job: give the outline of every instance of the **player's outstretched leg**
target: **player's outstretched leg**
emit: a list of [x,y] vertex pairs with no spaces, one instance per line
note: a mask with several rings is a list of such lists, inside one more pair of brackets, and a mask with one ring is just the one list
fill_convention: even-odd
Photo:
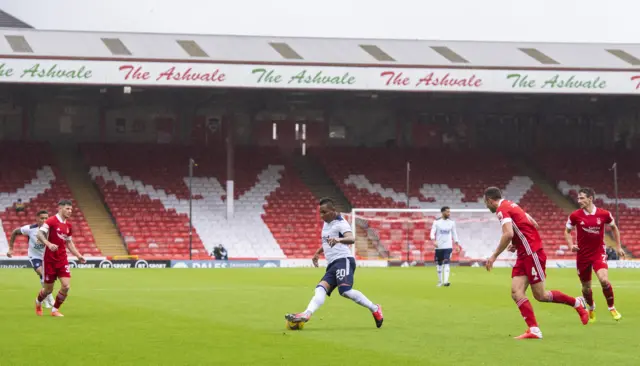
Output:
[[574,308],[577,312],[583,325],[587,324],[589,320],[589,315],[586,309],[587,305],[583,297],[579,297],[575,298],[556,290],[547,291],[544,287],[544,282],[538,282],[538,283],[531,285],[534,296],[539,302],[548,302],[568,305]]
[[596,271],[596,274],[600,282],[602,288],[603,294],[607,302],[608,308],[614,320],[618,321],[623,317],[616,309],[614,303],[614,293],[613,288],[611,284],[608,279],[608,270],[605,268],[601,268]]
[[343,297],[348,298],[360,305],[369,309],[371,312],[375,321],[377,328],[379,328],[382,326],[384,318],[383,317],[382,308],[379,304],[375,304],[368,299],[363,293],[348,286],[340,286],[338,289],[340,293]]
[[324,303],[327,295],[327,291],[323,285],[319,284],[315,289],[314,295],[310,301],[307,308],[304,312],[292,314],[286,314],[284,319],[294,322],[305,322],[309,321],[314,312],[318,310]]
[[300,313],[292,313],[284,315],[286,320],[293,322],[308,322],[310,318],[324,303],[327,295],[331,295],[330,294],[335,286],[323,279],[316,287],[314,291],[314,295],[310,301],[305,311]]

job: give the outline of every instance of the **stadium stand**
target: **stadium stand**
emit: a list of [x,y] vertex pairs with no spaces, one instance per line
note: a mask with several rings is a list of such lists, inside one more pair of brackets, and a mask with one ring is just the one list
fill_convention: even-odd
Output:
[[615,195],[613,175],[610,169],[615,161],[618,167],[619,212],[620,216],[619,225],[623,245],[636,256],[640,254],[640,232],[638,228],[640,224],[640,163],[637,158],[637,154],[629,152],[621,153],[583,150],[561,151],[537,154],[532,159],[541,170],[557,185],[557,189],[572,199],[577,202],[577,192],[582,187],[592,187],[596,192],[596,205],[615,213]]
[[[505,195],[528,209],[541,225],[541,235],[551,256],[567,254],[558,250],[564,243],[562,228],[566,216],[528,177],[518,175],[518,170],[508,159],[506,154],[483,151],[468,151],[462,152],[423,150],[344,148],[334,148],[316,152],[315,156],[322,162],[334,181],[343,191],[354,207],[363,208],[407,208],[406,183],[406,162],[410,160],[410,208],[439,208],[446,205],[453,208],[486,209],[482,201],[483,190],[489,185],[496,184],[505,191]],[[407,250],[406,229],[401,222],[387,223],[371,220],[368,225],[378,230],[380,241],[387,250],[392,258],[404,258],[408,250],[422,252],[425,260],[432,260],[433,246],[424,244],[429,235],[430,223],[415,222],[410,233],[411,248]],[[487,256],[495,248],[495,242],[484,248],[464,249],[462,256],[475,258]],[[419,219],[419,215],[401,214],[395,216]],[[479,224],[474,234],[487,229],[484,225]],[[375,214],[392,219],[393,214]],[[462,235],[461,243],[465,244]]]
[[[373,75],[367,84],[352,86],[357,91],[334,93],[318,92],[333,78],[314,77],[311,83],[299,81],[301,90],[290,90],[300,71],[288,64],[289,81],[268,89],[247,79],[227,78],[211,91],[208,66],[200,63],[185,65],[185,57],[195,50],[220,61],[291,62],[264,37],[201,36],[188,49],[172,35],[97,33],[4,29],[10,51],[19,61],[28,53],[47,74],[42,80],[35,71],[7,77],[7,82],[41,82],[61,84],[74,81],[80,72],[48,58],[52,54],[88,62],[79,85],[20,89],[9,83],[0,99],[0,112],[5,113],[0,132],[1,139],[46,139],[72,145],[80,142],[88,172],[104,199],[131,254],[157,259],[209,258],[214,245],[224,244],[231,258],[309,257],[318,246],[317,198],[299,177],[316,177],[293,163],[293,155],[308,151],[350,202],[342,207],[370,208],[441,207],[486,209],[480,198],[487,185],[503,187],[508,197],[524,206],[541,224],[541,233],[551,257],[573,258],[564,245],[562,226],[568,208],[557,203],[558,191],[541,190],[535,177],[507,158],[510,151],[519,154],[537,149],[571,148],[578,152],[588,148],[612,149],[626,128],[630,144],[638,144],[637,113],[633,87],[608,83],[618,96],[612,99],[582,94],[587,83],[566,83],[577,90],[561,98],[546,96],[548,81],[531,80],[542,92],[503,93],[507,85],[492,84],[505,78],[493,75],[491,81],[472,86],[466,75],[451,71],[428,93],[405,93],[391,81],[379,86],[380,75]],[[536,165],[561,193],[574,196],[579,184],[594,186],[604,207],[612,209],[613,187],[606,171],[613,161],[598,152],[570,159],[557,152],[536,156]],[[26,163],[19,168],[3,160],[14,176],[2,171],[4,207],[20,194],[28,202],[40,199],[43,190],[54,196],[69,195],[68,184],[81,200],[71,175],[64,180],[53,162],[33,159],[34,152],[8,149]],[[384,256],[398,257],[417,252],[429,259],[428,222],[415,223],[408,241],[403,224],[366,219],[367,249],[375,248]],[[621,228],[626,247],[639,255],[640,192],[637,187],[638,162],[620,159]],[[150,70],[160,64],[141,64],[136,87],[120,90],[123,74],[104,67],[98,60],[120,61],[127,54],[178,62],[186,68],[170,67],[172,76]],[[330,62],[368,71],[380,63],[363,53],[359,39],[330,44],[333,50],[322,57],[310,52],[303,62]],[[227,220],[226,189],[226,153],[223,149],[227,114],[233,115],[236,142],[271,147],[238,147],[235,156],[234,217]],[[454,44],[497,56],[491,62],[525,70],[533,67],[518,46],[489,43]],[[197,161],[194,180],[194,251],[189,252],[187,166],[190,156]],[[415,45],[399,41],[393,51],[397,65],[415,65]],[[620,57],[612,54],[604,58],[582,57],[592,68],[620,69]],[[602,52],[602,45],[562,45],[570,53]],[[23,214],[3,208],[3,229],[12,228]],[[309,39],[294,46],[301,50],[329,47],[324,40]],[[29,27],[0,10],[0,23],[8,27]],[[464,252],[466,257],[484,257],[496,243]],[[486,66],[488,61],[469,53],[468,67]],[[438,55],[430,64],[448,68],[457,63]],[[403,84],[423,73],[422,68],[407,68]],[[564,59],[562,68],[582,70],[588,65]],[[411,162],[411,185],[407,196],[405,162]],[[572,165],[576,160],[598,166],[597,172]],[[460,81],[470,93],[446,93]],[[12,193],[31,179],[37,179],[28,191]],[[355,146],[413,146],[409,149],[353,147]],[[87,228],[88,236],[81,239],[90,244],[96,241]],[[24,61],[6,62],[17,70]],[[480,226],[468,232],[477,233],[487,228]],[[216,145],[215,149],[187,144]],[[120,143],[98,144],[94,141],[116,141]],[[555,79],[576,76],[557,74]],[[206,50],[213,43],[223,46]],[[418,41],[428,48],[433,43]],[[471,93],[473,89],[492,93]]]
[[568,215],[563,209],[559,207],[537,186],[533,186],[524,196],[519,203],[524,209],[534,217],[540,226],[539,232],[549,258],[566,259],[571,259],[575,257],[575,254],[569,251],[564,238],[563,233]]
[[[47,144],[32,142],[14,142],[4,141],[0,146],[0,157],[11,157],[7,159],[0,159],[0,200],[0,218],[5,235],[0,235],[0,241],[8,241],[14,228],[33,223],[36,212],[42,209],[47,209],[50,215],[54,215],[57,211],[57,203],[60,199],[73,197],[52,156],[51,148]],[[100,255],[100,251],[96,246],[91,230],[87,224],[83,214],[79,208],[75,207],[71,219],[73,226],[73,236],[76,246],[80,252],[86,255]],[[21,236],[16,240],[15,255],[27,255],[27,237]],[[18,212],[13,208],[13,204],[19,197],[26,205],[24,212]]]
[[315,199],[295,174],[286,160],[273,148],[238,148],[235,154],[236,163],[234,197],[236,201],[234,217],[228,221],[226,217],[226,190],[224,185],[226,174],[226,154],[219,150],[173,146],[170,155],[163,146],[147,144],[105,144],[101,145],[83,145],[81,149],[89,166],[91,175],[100,189],[132,254],[147,258],[188,259],[188,158],[196,160],[193,182],[193,210],[194,214],[193,257],[198,258],[209,258],[215,244],[224,244],[232,258],[266,258],[307,257],[317,249],[318,224]]

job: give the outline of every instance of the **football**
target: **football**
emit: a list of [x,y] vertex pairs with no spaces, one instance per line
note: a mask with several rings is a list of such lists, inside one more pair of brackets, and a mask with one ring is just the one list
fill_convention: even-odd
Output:
[[286,328],[289,330],[301,330],[304,328],[305,322],[295,322],[287,320],[286,323]]

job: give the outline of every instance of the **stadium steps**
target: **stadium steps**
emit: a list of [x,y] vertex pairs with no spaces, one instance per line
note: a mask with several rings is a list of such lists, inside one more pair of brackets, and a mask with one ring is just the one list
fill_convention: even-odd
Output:
[[333,199],[339,212],[351,212],[352,207],[348,200],[328,175],[323,166],[310,156],[294,156],[293,163],[296,170],[303,183],[305,184],[317,199],[324,197],[329,197]]
[[65,148],[56,148],[57,156],[56,156],[61,172],[65,177],[68,185],[75,199],[76,203],[83,212],[96,242],[96,245],[105,256],[119,256],[128,255],[122,239],[95,186],[88,175],[88,171],[79,157],[76,147],[67,147]]
[[578,207],[569,198],[565,196],[540,172],[530,163],[524,159],[516,159],[514,162],[517,167],[522,174],[531,178],[535,185],[539,187],[545,195],[551,199],[556,205],[564,210],[567,216]]
[[[556,205],[564,210],[567,216],[579,207],[570,199],[557,189],[553,183],[549,180],[528,161],[525,159],[515,159],[514,162],[521,173],[531,178],[535,185],[537,185]],[[615,241],[611,235],[605,235],[605,242],[608,246],[616,248]],[[629,253],[629,251],[625,249],[625,252]]]
[[356,234],[356,255],[359,257],[369,259],[380,259],[384,257],[381,254],[377,249],[371,238],[367,235],[362,235],[362,228],[358,227]]
[[[339,212],[350,213],[352,207],[345,195],[329,176],[323,166],[311,156],[294,156],[293,163],[295,168],[302,181],[309,189],[318,200],[323,197],[330,197],[335,200],[336,207]],[[368,235],[361,235],[363,228],[358,228],[356,240],[356,252],[357,256],[365,258],[374,259],[382,258],[383,256],[376,248],[376,246]]]

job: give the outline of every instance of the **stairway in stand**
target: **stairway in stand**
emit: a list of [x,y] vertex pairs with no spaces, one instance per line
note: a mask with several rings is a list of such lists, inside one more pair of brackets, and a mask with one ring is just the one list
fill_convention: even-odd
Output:
[[[562,194],[553,183],[548,180],[541,172],[525,159],[519,159],[514,161],[521,173],[531,178],[535,185],[539,187],[547,197],[551,200],[566,213],[567,217],[575,210],[579,207],[567,197]],[[616,247],[615,241],[611,235],[605,235],[604,238],[607,245],[614,248]],[[625,250],[628,254],[629,254],[629,251]]]
[[[333,199],[336,205],[338,212],[349,214],[352,208],[348,200],[340,189],[328,175],[323,166],[312,157],[308,156],[294,156],[293,163],[295,168],[302,181],[310,190],[318,200],[323,197],[329,197]],[[356,254],[359,258],[374,259],[378,259],[384,256],[376,249],[374,241],[368,234],[365,228],[358,226],[356,229]]]
[[80,154],[75,146],[55,147],[58,165],[65,178],[77,205],[82,211],[91,230],[96,241],[96,245],[105,256],[124,256],[129,255],[117,228],[104,203],[88,173],[88,170],[81,159]]
[[336,209],[340,212],[349,213],[351,210],[351,205],[340,189],[335,184],[331,178],[327,174],[323,166],[313,158],[308,156],[295,156],[293,159],[294,166],[298,174],[302,181],[310,190],[318,200],[323,197],[329,197],[333,199],[336,205]]

